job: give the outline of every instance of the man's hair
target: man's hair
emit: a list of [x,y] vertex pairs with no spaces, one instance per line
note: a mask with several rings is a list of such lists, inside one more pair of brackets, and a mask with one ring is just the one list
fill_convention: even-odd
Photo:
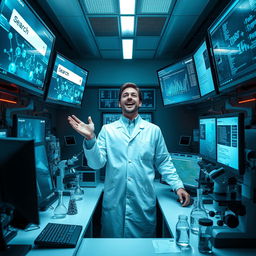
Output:
[[128,82],[124,84],[120,87],[119,94],[119,102],[121,99],[122,93],[125,89],[130,88],[134,88],[138,93],[138,95],[141,102],[142,100],[142,94],[140,88],[134,83]]

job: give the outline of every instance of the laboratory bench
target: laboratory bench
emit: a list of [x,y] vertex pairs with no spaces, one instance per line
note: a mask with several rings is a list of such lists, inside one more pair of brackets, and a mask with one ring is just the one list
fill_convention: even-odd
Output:
[[[53,214],[53,209],[49,209],[44,212],[40,212],[40,228],[32,231],[18,231],[18,235],[9,244],[31,244],[32,248],[27,255],[30,256],[43,256],[47,255],[52,256],[71,256],[75,255],[80,256],[127,256],[140,256],[163,255],[205,255],[198,252],[197,246],[198,240],[197,235],[190,233],[190,248],[181,251],[175,244],[175,227],[178,219],[178,215],[183,214],[189,216],[193,206],[183,207],[177,201],[177,195],[171,191],[169,186],[156,182],[155,186],[157,197],[157,202],[161,216],[161,226],[162,238],[137,238],[133,239],[123,238],[93,238],[93,219],[97,206],[102,201],[100,200],[104,188],[103,184],[98,184],[96,188],[84,188],[84,196],[83,200],[77,202],[78,214],[74,215],[68,215],[63,219],[56,219],[52,218]],[[83,228],[78,241],[76,248],[60,249],[39,249],[34,247],[34,240],[49,222],[82,225]],[[242,256],[256,255],[256,249],[241,249],[233,248],[219,249],[213,248],[214,255],[221,256]],[[68,205],[69,197],[64,197],[65,204]],[[205,208],[211,210],[213,205],[206,205]]]

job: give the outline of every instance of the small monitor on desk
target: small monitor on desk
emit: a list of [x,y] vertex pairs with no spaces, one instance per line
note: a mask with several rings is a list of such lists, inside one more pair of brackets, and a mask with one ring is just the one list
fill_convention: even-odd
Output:
[[198,164],[197,163],[202,159],[197,155],[178,153],[171,153],[172,162],[173,162],[175,169],[176,167],[177,172],[183,183],[186,189],[190,191],[195,192],[198,187],[198,182],[200,174],[200,168]]
[[179,145],[184,146],[190,146],[191,140],[191,136],[180,136]]

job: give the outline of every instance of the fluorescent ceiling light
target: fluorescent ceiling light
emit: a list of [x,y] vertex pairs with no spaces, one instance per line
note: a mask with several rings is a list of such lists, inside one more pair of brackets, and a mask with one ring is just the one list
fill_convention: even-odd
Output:
[[133,36],[134,32],[134,16],[121,16],[121,26],[122,36]]
[[120,10],[120,14],[130,14],[134,15],[135,13],[135,0],[119,0]]
[[123,59],[132,59],[133,51],[133,39],[122,39],[123,55]]

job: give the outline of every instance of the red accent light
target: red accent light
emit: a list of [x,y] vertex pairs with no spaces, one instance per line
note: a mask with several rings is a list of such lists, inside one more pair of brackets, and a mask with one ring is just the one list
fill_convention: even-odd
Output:
[[239,104],[243,104],[244,103],[256,101],[256,98],[252,98],[250,99],[238,101]]
[[4,99],[0,99],[1,102],[5,102],[10,103],[17,104],[17,101],[8,100]]

